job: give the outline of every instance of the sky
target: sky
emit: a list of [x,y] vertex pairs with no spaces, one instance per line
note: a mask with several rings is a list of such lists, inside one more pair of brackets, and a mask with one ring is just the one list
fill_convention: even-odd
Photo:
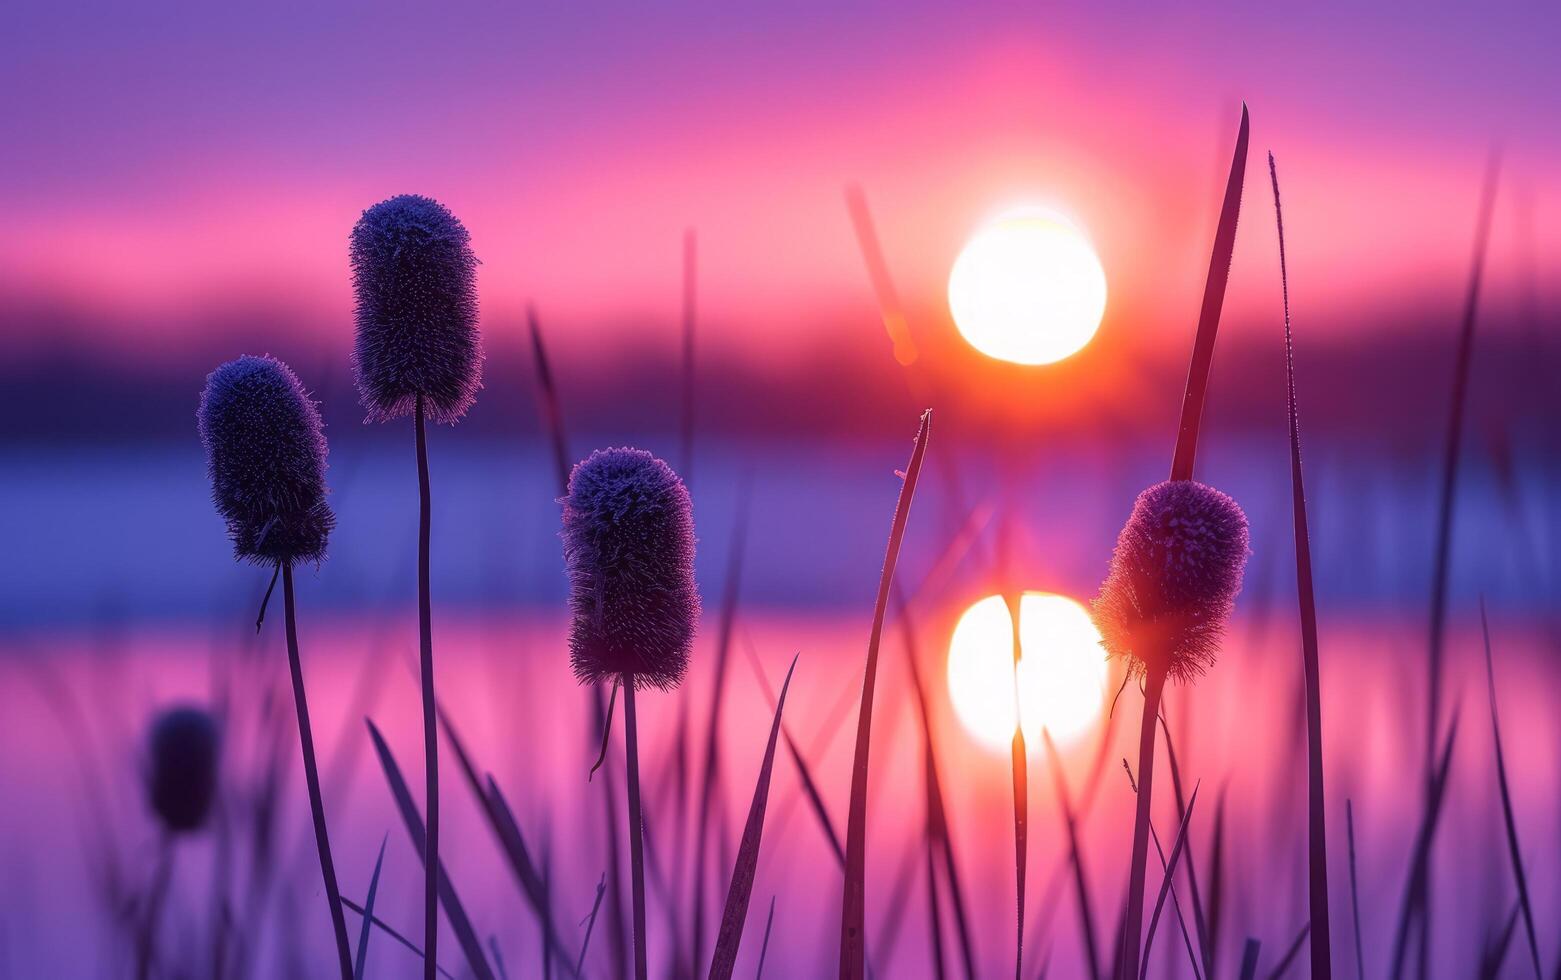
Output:
[[[149,357],[224,330],[235,310],[262,311],[286,331],[350,320],[345,237],[362,208],[398,192],[437,196],[468,224],[478,256],[485,323],[513,332],[528,301],[543,310],[563,347],[663,339],[677,329],[683,230],[699,238],[699,308],[709,344],[765,361],[877,319],[841,192],[853,181],[865,189],[894,278],[924,330],[947,330],[946,273],[960,246],[986,218],[1018,205],[1049,205],[1083,226],[1103,258],[1110,290],[1105,329],[1151,346],[1174,325],[1180,346],[1197,304],[1241,101],[1252,107],[1253,147],[1230,300],[1233,319],[1276,310],[1275,257],[1263,150],[1279,157],[1298,313],[1331,331],[1360,330],[1456,302],[1466,276],[1481,175],[1493,145],[1503,147],[1503,186],[1492,247],[1491,304],[1555,299],[1544,274],[1561,254],[1561,71],[1553,54],[1561,24],[1555,5],[1422,5],[1400,12],[1329,2],[1284,12],[1230,1],[1157,7],[1106,2],[1071,11],[1042,5],[797,3],[750,8],[711,4],[394,5],[65,5],[11,4],[0,39],[0,183],[8,200],[0,250],[0,353],[14,355],[63,342]],[[72,310],[64,338],[29,315],[40,308]]]

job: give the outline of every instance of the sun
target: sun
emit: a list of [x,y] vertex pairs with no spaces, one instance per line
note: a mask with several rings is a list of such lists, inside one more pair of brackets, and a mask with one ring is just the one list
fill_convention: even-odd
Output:
[[[1032,747],[1039,739],[1043,725],[1058,741],[1083,733],[1100,714],[1107,694],[1107,665],[1099,634],[1084,607],[1066,596],[1039,592],[1025,592],[1019,605],[1021,657],[1018,675],[1025,735]],[[1012,627],[1006,603],[1001,596],[990,596],[972,604],[960,618],[952,634],[947,667],[948,686],[955,713],[967,730],[979,741],[995,749],[1008,749],[1014,729]]]
[[1060,361],[1084,347],[1098,330],[1106,303],[1106,280],[1103,267],[1088,239],[1075,226],[1047,212],[1026,209],[1001,216],[979,230],[964,247],[951,269],[948,286],[949,307],[958,330],[974,348],[994,358],[1030,366]]

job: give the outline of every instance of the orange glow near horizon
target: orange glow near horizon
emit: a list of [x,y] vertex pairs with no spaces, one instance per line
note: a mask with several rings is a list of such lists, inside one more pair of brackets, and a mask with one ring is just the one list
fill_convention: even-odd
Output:
[[[1107,664],[1098,633],[1082,604],[1065,596],[1033,591],[1024,593],[1019,605],[1021,658],[1017,670],[1025,735],[1031,747],[1039,741],[1043,727],[1061,742],[1081,734],[1098,718],[1106,697]],[[950,698],[960,722],[978,742],[995,750],[1006,749],[1011,743],[1014,726],[1014,670],[1012,660],[1012,624],[1004,598],[995,594],[972,604],[961,616],[951,636],[947,667]]]

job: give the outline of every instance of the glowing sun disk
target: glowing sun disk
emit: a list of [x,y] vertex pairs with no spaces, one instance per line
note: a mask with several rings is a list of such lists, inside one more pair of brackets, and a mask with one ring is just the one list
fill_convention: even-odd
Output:
[[[1019,603],[1021,658],[1017,670],[1025,735],[1031,749],[1038,744],[1043,726],[1059,741],[1084,731],[1100,715],[1107,692],[1107,666],[1099,634],[1084,607],[1066,596],[1027,591]],[[951,638],[947,669],[949,692],[957,716],[966,729],[981,742],[995,749],[1008,749],[1014,730],[1014,669],[1012,657],[1012,622],[1002,596],[990,596],[971,605],[958,621]]]
[[1106,304],[1106,281],[1103,267],[1086,237],[1072,225],[1039,211],[1018,211],[999,218],[977,232],[964,247],[951,269],[948,285],[949,306],[958,330],[974,348],[992,357],[1026,365],[1048,364],[1063,359],[1085,347],[1098,329]]

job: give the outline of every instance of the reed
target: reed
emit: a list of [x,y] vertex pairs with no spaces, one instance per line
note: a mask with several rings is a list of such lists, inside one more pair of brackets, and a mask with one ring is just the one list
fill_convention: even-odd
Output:
[[624,448],[597,451],[574,468],[563,504],[563,540],[572,615],[570,642],[572,667],[578,682],[591,685],[617,676],[622,683],[625,720],[625,744],[636,979],[645,980],[648,974],[644,880],[644,844],[640,785],[636,693],[639,688],[675,689],[685,676],[701,603],[693,575],[694,531],[688,490],[668,465],[644,451]]
[[910,508],[925,455],[932,413],[930,409],[923,413],[899,494],[879,584],[867,652],[853,763],[847,834],[846,863],[839,954],[839,974],[842,980],[864,980],[866,969],[865,908],[865,872],[867,781],[871,738],[871,724],[879,648],[895,569],[909,517]]
[[327,448],[318,408],[289,367],[274,358],[245,356],[219,366],[207,379],[197,415],[198,431],[206,450],[214,503],[225,520],[237,559],[272,565],[280,572],[284,597],[286,642],[296,717],[317,850],[337,952],[337,964],[343,980],[352,978],[351,954],[329,838],[297,635],[293,567],[298,562],[322,563],[335,518],[327,504],[325,478]]
[[1273,192],[1279,252],[1283,303],[1294,534],[1297,571],[1296,575],[1302,642],[1308,761],[1308,885],[1310,920],[1310,958],[1312,980],[1331,979],[1331,942],[1327,866],[1326,821],[1317,618],[1302,463],[1283,219],[1276,163],[1271,151],[1268,160]]
[[349,254],[355,298],[356,331],[353,362],[362,403],[370,421],[385,421],[408,415],[413,416],[419,493],[418,580],[419,638],[425,764],[427,857],[424,882],[425,980],[433,980],[437,951],[440,808],[430,585],[431,497],[426,438],[426,421],[455,424],[470,408],[480,387],[482,353],[477,329],[476,260],[466,228],[442,203],[417,195],[401,195],[381,202],[366,210],[350,233]]
[[1193,480],[1197,443],[1240,208],[1249,132],[1248,113],[1244,106],[1211,258],[1181,413],[1170,481],[1144,491],[1119,539],[1111,570],[1094,607],[1107,652],[1128,659],[1130,676],[1142,678],[1145,701],[1139,743],[1139,783],[1121,953],[1117,955],[1119,980],[1133,980],[1139,973],[1144,887],[1152,796],[1156,718],[1167,678],[1191,679],[1211,663],[1241,579],[1247,552],[1248,534],[1244,515],[1232,499]]

